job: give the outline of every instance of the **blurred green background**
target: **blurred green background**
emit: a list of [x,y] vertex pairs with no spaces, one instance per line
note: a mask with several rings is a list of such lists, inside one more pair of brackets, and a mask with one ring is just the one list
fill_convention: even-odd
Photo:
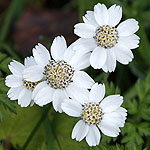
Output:
[[[71,150],[150,150],[150,1],[148,0],[4,0],[0,0],[0,122],[0,150]],[[128,110],[128,118],[124,127],[120,135],[116,138],[110,138],[103,135],[99,146],[93,147],[91,148],[83,141],[79,143],[71,139],[71,132],[77,120],[66,115],[57,113],[52,109],[50,104],[42,108],[35,105],[33,107],[23,108],[19,107],[16,101],[11,101],[8,99],[6,94],[8,89],[4,84],[5,77],[9,74],[8,65],[12,59],[22,62],[25,57],[31,55],[32,48],[39,42],[49,48],[54,37],[58,35],[64,35],[66,38],[69,45],[79,37],[73,34],[73,25],[82,20],[82,16],[85,14],[86,10],[93,10],[93,6],[99,2],[104,3],[108,8],[113,4],[117,4],[123,6],[123,16],[122,21],[128,18],[134,18],[139,21],[140,29],[137,34],[140,38],[140,47],[133,51],[135,57],[133,61],[127,66],[117,63],[117,67],[115,73],[105,73],[100,70],[95,70],[90,67],[85,70],[98,82],[106,84],[107,95],[119,93],[124,96],[124,102],[123,106]]]

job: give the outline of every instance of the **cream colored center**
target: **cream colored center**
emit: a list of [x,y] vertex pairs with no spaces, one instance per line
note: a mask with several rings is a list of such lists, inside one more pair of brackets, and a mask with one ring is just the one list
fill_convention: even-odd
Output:
[[46,79],[48,84],[53,88],[56,89],[61,89],[65,88],[72,82],[72,78],[74,74],[74,72],[73,68],[64,61],[58,61],[52,60],[48,62],[50,63],[46,65],[44,69],[44,73],[43,74],[45,75],[45,79]]
[[95,125],[99,123],[100,123],[100,122],[102,119],[103,114],[102,110],[99,105],[100,104],[92,103],[88,103],[90,104],[85,104],[83,108],[82,117],[83,120],[90,125]]
[[96,31],[96,35],[94,37],[95,41],[96,39],[97,46],[100,46],[106,48],[111,48],[115,46],[117,44],[119,36],[118,37],[118,32],[116,28],[115,27],[111,27],[107,25],[103,25],[103,26],[98,27]]
[[38,83],[39,83],[39,81],[35,82],[31,82],[29,81],[23,80],[24,87],[26,87],[28,89],[33,90]]

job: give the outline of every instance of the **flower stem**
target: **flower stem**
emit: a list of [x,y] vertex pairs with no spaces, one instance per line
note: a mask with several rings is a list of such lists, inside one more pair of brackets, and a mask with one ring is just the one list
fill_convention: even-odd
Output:
[[[54,149],[53,146],[54,136],[53,135],[51,123],[48,117],[48,114],[47,116],[43,121],[44,128],[45,130],[46,140],[47,146],[47,150],[53,150]],[[42,115],[44,110],[42,109],[41,109],[41,110]]]

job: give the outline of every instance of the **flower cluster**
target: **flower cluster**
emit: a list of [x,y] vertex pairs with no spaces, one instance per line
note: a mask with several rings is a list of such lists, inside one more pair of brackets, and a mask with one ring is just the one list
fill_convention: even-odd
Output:
[[66,41],[63,36],[57,36],[52,43],[50,51],[41,44],[36,45],[32,50],[33,56],[25,58],[24,65],[14,60],[8,66],[12,74],[7,76],[5,82],[10,89],[7,94],[10,100],[18,100],[18,104],[22,107],[32,106],[34,103],[40,106],[44,106],[52,101],[53,108],[60,113],[64,112],[70,116],[75,117],[80,117],[80,119],[74,127],[72,133],[72,139],[79,141],[85,138],[89,146],[95,146],[99,144],[101,136],[100,131],[104,134],[111,137],[118,137],[120,130],[119,128],[124,126],[127,114],[127,110],[121,107],[123,101],[123,97],[119,95],[111,95],[104,98],[105,94],[105,85],[96,83],[94,81],[86,72],[81,71],[91,65],[95,69],[101,69],[106,72],[113,72],[116,67],[116,61],[126,65],[131,62],[134,56],[131,50],[137,48],[139,43],[139,37],[134,33],[139,29],[138,22],[134,19],[129,19],[119,24],[122,17],[122,7],[114,5],[107,9],[105,5],[99,3],[94,7],[94,11],[88,11],[83,18],[84,23],[79,23],[75,25],[74,33],[80,37],[79,39],[67,47]]

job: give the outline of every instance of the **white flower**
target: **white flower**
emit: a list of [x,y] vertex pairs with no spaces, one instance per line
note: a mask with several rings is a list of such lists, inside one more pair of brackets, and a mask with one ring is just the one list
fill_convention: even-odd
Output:
[[83,57],[81,56],[77,57],[79,58],[74,59],[74,52],[72,49],[72,45],[67,48],[66,42],[63,36],[59,36],[54,39],[54,40],[51,47],[51,54],[53,59],[51,59],[49,52],[43,45],[39,44],[33,49],[33,55],[35,60],[37,64],[36,66],[32,66],[24,70],[24,78],[28,81],[35,82],[39,80],[43,80],[43,82],[39,83],[37,87],[34,89],[32,97],[37,105],[42,106],[52,101],[54,109],[57,111],[62,112],[61,105],[64,99],[70,97],[78,99],[79,101],[84,99],[85,98],[85,94],[88,93],[88,90],[94,83],[93,79],[86,73],[84,71],[80,71],[80,70],[89,66],[89,61],[85,58],[88,56],[84,55]]
[[12,73],[12,75],[8,75],[6,78],[5,82],[6,86],[10,87],[10,89],[7,94],[11,101],[12,100],[17,100],[18,98],[18,104],[22,107],[27,107],[29,104],[32,105],[35,103],[32,100],[32,92],[35,87],[39,82],[32,82],[26,81],[23,77],[23,73],[24,69],[37,64],[35,62],[33,58],[34,57],[27,57],[26,59],[25,57],[24,65],[14,60],[8,66],[10,70]]
[[116,60],[121,63],[125,65],[126,65],[130,62],[131,62],[134,57],[132,52],[131,49],[134,49],[138,47],[139,42],[139,38],[137,35],[133,34],[138,31],[139,27],[138,22],[134,19],[128,19],[124,21],[118,25],[122,17],[122,9],[120,6],[112,5],[108,10],[105,5],[99,3],[94,7],[94,11],[87,11],[87,13],[83,18],[84,23],[79,23],[75,25],[75,28],[74,33],[80,37],[75,43],[76,43],[73,49],[82,55],[89,53],[92,53],[89,57],[90,62],[91,66],[95,69],[101,69],[101,68],[106,72],[111,72],[115,70],[116,66]]
[[99,144],[101,136],[100,131],[104,134],[111,137],[116,137],[118,136],[120,131],[119,127],[123,127],[125,122],[126,116],[127,116],[126,109],[120,107],[123,102],[123,97],[119,95],[112,95],[105,98],[104,99],[105,91],[105,87],[104,85],[95,83],[92,87],[90,92],[89,92],[87,96],[88,98],[85,102],[84,104],[78,103],[80,102],[73,99],[71,100],[65,100],[62,104],[62,108],[64,112],[70,116],[76,117],[80,117],[81,119],[76,124],[73,129],[72,134],[72,139],[75,139],[80,142],[82,139],[86,138],[86,140],[89,146],[95,146]]

